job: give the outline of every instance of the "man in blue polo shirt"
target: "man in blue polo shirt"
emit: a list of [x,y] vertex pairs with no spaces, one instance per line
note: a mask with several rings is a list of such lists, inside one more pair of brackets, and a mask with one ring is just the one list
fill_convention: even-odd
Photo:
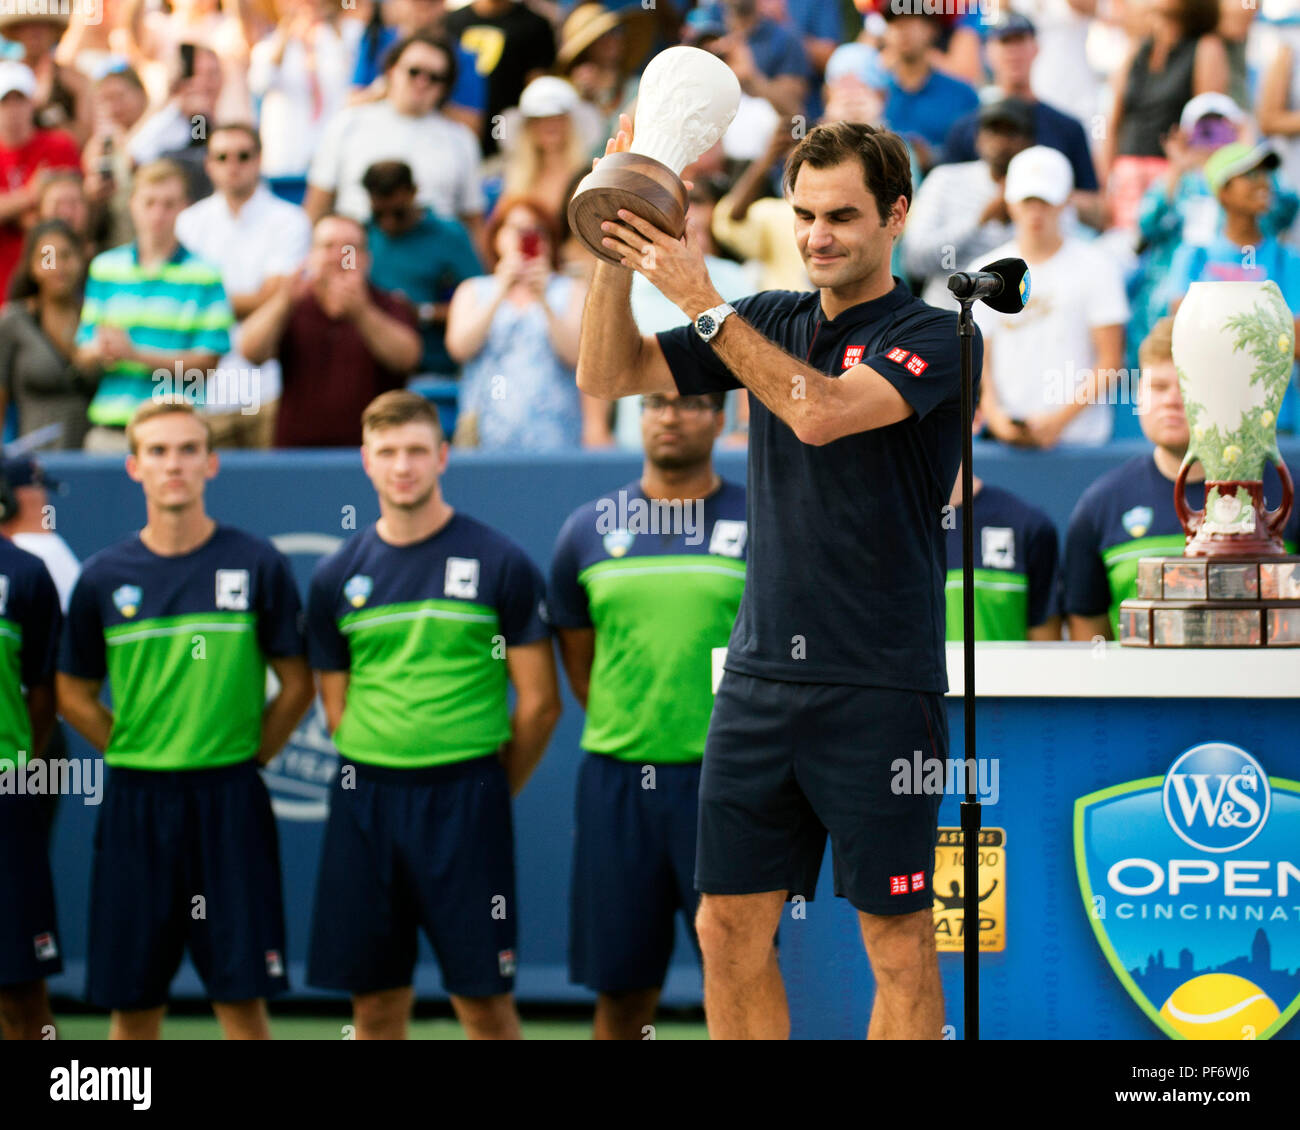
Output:
[[[943,1013],[929,892],[939,798],[891,789],[889,766],[901,749],[947,758],[943,516],[962,453],[956,316],[918,301],[889,270],[892,244],[902,232],[912,192],[908,153],[901,137],[865,124],[838,122],[816,127],[797,145],[785,166],[796,240],[817,292],[763,292],[726,306],[709,279],[700,251],[625,211],[605,226],[605,248],[654,283],[694,324],[643,338],[631,318],[629,272],[602,262],[596,268],[583,321],[577,378],[580,390],[607,400],[635,393],[697,394],[747,387],[751,403],[747,512],[748,574],[707,736],[701,781],[696,887],[703,894],[696,927],[704,958],[706,1016],[714,1038],[781,1038],[790,1028],[773,939],[787,896],[813,895],[828,832],[832,842],[836,891],[855,905],[878,988],[868,1035],[878,1038],[939,1038]],[[627,116],[606,152],[625,151],[632,141]],[[974,372],[982,368],[982,338],[975,332]]]
[[924,171],[928,171],[939,159],[947,133],[957,119],[977,109],[979,101],[976,91],[968,84],[935,69],[929,58],[939,27],[938,17],[922,14],[921,5],[905,6],[896,14],[892,3],[883,6],[882,14],[886,21],[884,43],[891,79],[884,112],[885,124],[913,146]]
[[[1033,141],[1061,151],[1070,160],[1077,194],[1087,193],[1087,204],[1096,203],[1099,185],[1086,134],[1079,119],[1036,98],[1030,80],[1033,63],[1038,51],[1034,23],[1021,13],[1004,10],[988,30],[987,57],[993,80],[992,87],[984,92],[987,101],[992,97],[1022,100],[1033,108]],[[959,118],[948,131],[941,160],[946,163],[976,160],[976,134],[979,126],[978,113],[973,111]]]

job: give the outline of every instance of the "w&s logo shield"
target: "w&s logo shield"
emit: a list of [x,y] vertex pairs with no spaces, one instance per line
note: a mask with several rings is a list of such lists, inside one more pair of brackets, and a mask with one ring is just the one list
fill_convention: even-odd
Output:
[[1300,782],[1270,776],[1252,753],[1217,740],[1194,746],[1176,757],[1164,774],[1109,787],[1076,800],[1074,823],[1075,863],[1085,908],[1098,941],[1117,977],[1153,1023],[1174,1039],[1267,1039],[1283,1029],[1300,1008]]

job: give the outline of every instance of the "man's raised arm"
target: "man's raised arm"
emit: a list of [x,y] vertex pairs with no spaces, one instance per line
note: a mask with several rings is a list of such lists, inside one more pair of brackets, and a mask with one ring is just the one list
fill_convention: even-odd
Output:
[[[576,376],[578,389],[589,395],[606,400],[642,393],[675,392],[676,386],[657,340],[653,335],[641,335],[632,314],[630,300],[633,270],[598,261],[588,291],[582,320]],[[607,141],[606,154],[629,151],[634,125],[628,114],[620,114],[618,133]]]
[[630,300],[632,271],[598,261],[588,293],[582,320],[576,376],[578,388],[585,393],[608,401],[639,393],[676,392],[676,386],[663,353],[654,335],[641,335],[632,315]]

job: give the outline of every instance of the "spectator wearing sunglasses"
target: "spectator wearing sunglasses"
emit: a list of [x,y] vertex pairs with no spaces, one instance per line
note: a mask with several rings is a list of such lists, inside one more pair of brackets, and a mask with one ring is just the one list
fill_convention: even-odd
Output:
[[[276,291],[283,276],[292,275],[311,249],[311,226],[302,208],[276,197],[260,178],[261,152],[257,130],[244,122],[216,125],[209,138],[206,169],[215,189],[213,194],[186,209],[177,219],[176,231],[181,244],[219,269],[235,318],[241,322]],[[271,446],[281,387],[280,365],[274,357],[257,366],[232,348],[209,375],[203,399],[212,431],[212,447],[267,448]]]
[[310,167],[305,208],[313,221],[332,210],[364,223],[370,216],[370,199],[362,182],[366,170],[378,161],[401,160],[410,163],[417,187],[417,202],[445,217],[460,218],[478,244],[481,233],[484,199],[480,181],[480,147],[471,131],[441,112],[456,77],[456,56],[446,41],[426,32],[417,32],[394,46],[387,59],[388,91],[384,101],[345,108],[329,124]]

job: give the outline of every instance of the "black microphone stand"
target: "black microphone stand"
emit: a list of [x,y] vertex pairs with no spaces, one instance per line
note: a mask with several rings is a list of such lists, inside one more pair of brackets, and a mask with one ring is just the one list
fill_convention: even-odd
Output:
[[973,490],[973,341],[975,328],[972,309],[975,298],[957,296],[960,307],[958,326],[962,399],[962,473],[963,650],[964,666],[963,687],[965,732],[964,743],[966,794],[961,807],[961,821],[963,852],[963,955],[964,1035],[966,1040],[979,1040],[979,947],[978,843],[982,822],[982,811],[976,788],[975,686],[973,540],[972,494]]

